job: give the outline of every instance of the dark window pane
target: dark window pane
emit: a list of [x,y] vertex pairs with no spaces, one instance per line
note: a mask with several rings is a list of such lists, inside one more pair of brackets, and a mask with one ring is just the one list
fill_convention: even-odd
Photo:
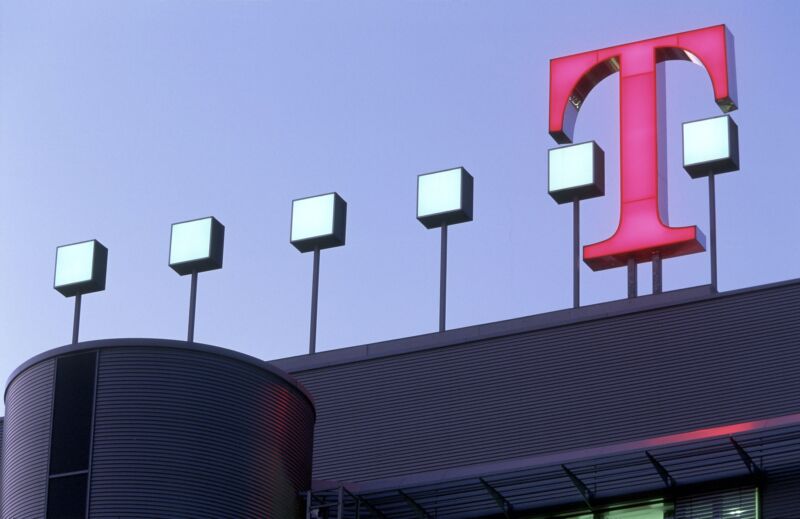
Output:
[[50,471],[51,475],[88,469],[95,380],[96,352],[89,352],[59,358],[57,362],[55,393],[51,442]]
[[50,478],[49,483],[48,492],[47,519],[85,519],[86,513],[87,474],[80,474],[71,476]]

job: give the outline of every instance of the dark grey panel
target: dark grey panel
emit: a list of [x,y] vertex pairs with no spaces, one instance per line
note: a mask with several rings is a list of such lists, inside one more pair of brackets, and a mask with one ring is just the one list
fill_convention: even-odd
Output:
[[90,517],[103,518],[181,517],[204,518],[239,517],[294,518],[298,491],[308,488],[310,481],[310,463],[314,414],[310,401],[289,382],[262,367],[200,350],[127,346],[123,348],[108,348],[100,350],[90,484]]
[[[689,293],[685,304],[666,294],[637,308],[635,303],[612,303],[540,320],[525,332],[526,321],[477,327],[386,344],[392,351],[408,353],[381,356],[381,344],[347,349],[313,358],[296,357],[274,363],[289,370],[314,394],[318,414],[314,451],[314,478],[359,481],[620,442],[800,412],[800,349],[796,338],[800,335],[800,284],[796,281],[716,296]],[[496,333],[505,326],[519,330],[514,333]],[[568,323],[570,316],[579,323],[551,326],[545,323]],[[447,346],[448,336],[460,338]],[[493,337],[480,333],[493,328]],[[659,308],[658,301],[670,302]]]
[[771,477],[767,484],[764,488],[762,494],[762,514],[761,519],[796,519],[800,514],[800,467],[795,467],[795,473],[790,475],[784,473],[778,477]]
[[47,360],[20,373],[7,387],[5,398],[6,412],[3,435],[2,476],[2,518],[44,518],[45,512],[52,410],[52,397],[54,377],[54,360]]

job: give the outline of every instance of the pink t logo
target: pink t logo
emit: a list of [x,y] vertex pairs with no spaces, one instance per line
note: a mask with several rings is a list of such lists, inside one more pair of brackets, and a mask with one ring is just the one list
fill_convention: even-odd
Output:
[[657,97],[657,62],[669,60],[690,60],[704,66],[711,78],[715,100],[725,113],[736,109],[735,80],[733,57],[733,38],[724,25],[720,25],[550,60],[549,132],[558,143],[570,143],[578,110],[591,89],[606,77],[615,72],[620,72],[620,168],[621,204],[619,225],[613,236],[604,241],[585,246],[583,252],[584,261],[593,271],[626,265],[629,257],[638,262],[650,261],[656,252],[663,258],[705,251],[702,236],[696,226],[682,227],[669,227],[662,222],[658,208],[659,191]]

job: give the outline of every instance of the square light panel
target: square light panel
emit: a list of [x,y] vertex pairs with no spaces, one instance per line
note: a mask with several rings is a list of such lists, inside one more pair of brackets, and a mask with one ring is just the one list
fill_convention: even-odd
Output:
[[548,191],[551,197],[559,204],[596,197],[604,195],[604,151],[593,141],[575,144],[558,148],[550,149],[548,155]]
[[417,218],[425,227],[430,228],[471,221],[473,217],[473,177],[462,167],[419,175],[417,187]]
[[683,123],[683,154],[684,168],[693,179],[714,174],[735,171],[739,169],[738,135],[738,127],[729,115],[725,115],[717,117]]
[[317,248],[321,249],[344,245],[346,236],[346,212],[347,204],[336,192],[294,200],[292,204],[290,243],[301,252],[309,252]]
[[54,288],[66,297],[104,290],[106,281],[107,259],[107,248],[95,239],[83,242],[57,247],[54,283]]
[[171,229],[170,252],[169,264],[171,268],[182,275],[222,268],[224,241],[224,226],[213,217],[208,217],[174,224]]

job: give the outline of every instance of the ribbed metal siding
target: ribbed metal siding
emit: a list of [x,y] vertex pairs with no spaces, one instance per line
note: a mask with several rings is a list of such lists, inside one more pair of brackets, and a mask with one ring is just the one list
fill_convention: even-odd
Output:
[[48,360],[26,370],[13,380],[7,390],[5,398],[6,412],[3,436],[2,475],[2,517],[7,519],[40,518],[45,516],[52,409],[52,397],[54,378],[54,361]]
[[762,514],[760,519],[797,519],[800,515],[800,474],[797,469],[793,475],[782,475],[779,477],[772,477],[764,487],[762,494]]
[[[5,423],[4,418],[0,418],[0,477],[2,477],[2,443],[4,431],[4,427]],[[2,481],[0,478],[0,514],[2,514]]]
[[322,479],[365,480],[618,442],[800,412],[800,318],[800,284],[796,283],[704,301],[434,349],[293,373],[315,396],[317,412],[314,453],[314,478]]
[[746,487],[680,497],[675,501],[674,519],[726,519],[730,518],[743,519],[763,519],[758,514],[757,493],[754,487]]
[[298,391],[282,379],[255,366],[214,355],[186,350],[126,347],[100,350],[90,488],[90,518],[190,517],[194,519],[248,517],[284,519],[294,517],[298,491],[309,487],[314,414],[311,403]]

